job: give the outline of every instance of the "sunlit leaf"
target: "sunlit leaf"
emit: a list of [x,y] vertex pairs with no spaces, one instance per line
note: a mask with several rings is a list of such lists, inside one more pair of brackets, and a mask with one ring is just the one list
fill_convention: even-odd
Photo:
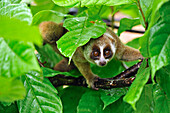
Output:
[[48,79],[46,79],[42,80],[39,76],[40,76],[39,73],[35,72],[31,72],[23,76],[22,77],[23,82],[27,92],[26,95],[25,99],[23,100],[18,101],[19,112],[22,113],[47,113],[51,112],[56,113],[62,113],[62,106],[61,101],[57,94],[58,93],[56,89],[52,85]]
[[40,35],[38,27],[34,26],[29,26],[27,23],[20,20],[14,18],[10,18],[5,16],[0,16],[0,37],[2,37],[6,39],[16,40],[23,41],[27,41],[32,42],[36,44],[41,45],[42,39]]
[[0,76],[0,101],[5,102],[12,102],[20,99],[24,99],[24,98],[26,94],[26,92],[24,87],[21,81],[20,80],[7,78]]
[[86,6],[100,5],[104,5],[111,6],[116,5],[129,4],[133,2],[132,0],[53,0],[54,3],[60,6],[70,6],[71,7],[76,6],[80,6],[81,4],[81,7]]
[[57,46],[62,54],[66,57],[69,57],[71,59],[74,53],[79,46],[82,46],[86,44],[90,39],[91,38],[97,38],[103,34],[106,30],[106,24],[102,22],[103,21],[97,19],[93,17],[94,18],[87,16],[83,16],[85,17],[78,17],[66,19],[63,26],[67,28],[69,31],[57,41]]
[[2,1],[0,1],[0,15],[4,15],[15,18],[19,19],[19,20],[27,22],[29,25],[32,23],[32,16],[31,11],[26,4],[22,3],[23,4],[10,4],[11,2],[6,3],[8,2],[5,0]]
[[72,17],[72,16],[67,14],[63,14],[63,13],[51,10],[45,10],[41,11],[35,14],[33,19],[33,23],[31,24],[36,25],[37,25],[44,21],[51,21],[58,22],[59,17]]
[[170,62],[170,51],[169,53],[170,47],[170,30],[169,28],[170,24],[169,19],[170,21],[169,15],[170,17],[169,9],[170,11],[170,2],[165,2],[167,3],[163,4],[159,11],[161,16],[158,22],[152,27],[151,27],[150,31],[150,35],[149,39],[150,45],[149,44],[151,60],[152,78],[153,80],[156,71],[160,69],[160,68],[169,64]]
[[139,69],[135,79],[130,88],[128,92],[124,97],[123,100],[128,103],[132,105],[133,109],[136,110],[136,109],[135,105],[137,101],[138,101],[143,90],[144,86],[147,82],[149,78],[150,74],[150,70],[149,66],[147,69],[146,66],[147,63],[144,59],[144,61],[141,65],[140,69]]
[[35,70],[40,71],[40,67],[39,66],[36,58],[34,52],[34,48],[32,43],[28,43],[16,41],[5,40],[2,38],[0,38],[0,57],[0,76],[7,77],[15,77],[20,76],[25,73],[31,70]]

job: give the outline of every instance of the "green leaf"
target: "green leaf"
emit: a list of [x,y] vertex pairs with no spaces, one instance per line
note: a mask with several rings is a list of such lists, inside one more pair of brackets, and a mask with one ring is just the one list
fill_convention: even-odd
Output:
[[170,70],[170,65],[167,66],[162,68],[156,72],[156,80],[159,84],[162,89],[166,92],[168,98],[169,96],[170,98],[170,87],[169,89],[170,83],[170,72],[169,68]]
[[71,59],[74,53],[79,46],[82,46],[86,44],[90,39],[91,38],[97,38],[103,34],[106,30],[106,24],[102,22],[103,21],[97,19],[93,17],[93,18],[86,16],[84,17],[78,17],[66,19],[63,26],[67,28],[69,31],[57,41],[57,46],[62,54],[66,57],[69,57],[71,61]]
[[143,16],[140,10],[139,12],[140,16],[139,14],[140,20],[141,22],[144,27],[145,27],[145,26],[144,22],[145,23],[147,23],[152,15],[151,14],[153,6],[153,3],[156,1],[154,0],[140,0],[139,3],[140,1],[140,5],[141,9],[143,12],[145,18],[145,22],[144,21]]
[[18,109],[16,103],[13,103],[9,106],[3,106],[1,102],[0,103],[0,112],[3,113],[18,113]]
[[132,0],[70,0],[72,1],[68,0],[53,0],[54,3],[60,6],[71,6],[69,7],[77,6],[81,5],[81,7],[87,6],[102,5],[112,6],[116,5],[129,4],[133,2]]
[[114,59],[110,61],[107,65],[108,66],[102,67],[100,67],[96,65],[92,64],[91,68],[93,73],[94,73],[100,77],[103,78],[110,78],[115,76],[122,72],[124,69],[124,68],[121,63],[120,61]]
[[80,100],[82,95],[83,95],[86,90],[89,90],[86,88],[80,87],[70,86],[61,90],[59,90],[59,95],[63,104],[63,112],[66,113],[77,113],[77,107],[79,103],[79,99]]
[[36,58],[34,52],[34,48],[32,43],[28,43],[16,41],[5,40],[2,38],[0,38],[0,57],[0,76],[7,77],[16,77],[21,75],[31,70],[35,70],[40,71],[40,67],[39,66]]
[[22,21],[24,21],[28,23],[30,25],[32,22],[32,16],[31,11],[26,4],[22,3],[23,4],[9,4],[9,2],[2,0],[4,1],[0,1],[0,15],[5,15],[7,16],[16,18]]
[[94,91],[90,90],[92,91],[86,91],[88,92],[84,93],[79,102],[79,104],[77,108],[77,113],[102,113],[103,109],[102,111],[103,105],[101,101],[99,95],[100,97],[99,91]]
[[[32,14],[34,15],[39,12],[45,10],[51,10],[56,11],[67,14],[69,10],[68,8],[62,7],[55,4],[54,4],[52,0],[35,0],[33,1],[37,4],[36,5],[32,5],[30,6]],[[60,17],[57,17],[57,23],[60,22],[62,22],[60,21],[64,19]],[[48,18],[46,14],[45,16]],[[43,16],[42,14],[41,16]]]
[[26,89],[27,93],[25,99],[23,100],[18,101],[19,112],[22,113],[43,113],[41,112],[46,113],[52,112],[55,113],[62,113],[62,106],[61,101],[57,94],[58,93],[57,91],[46,77],[43,81],[41,78],[38,77],[40,76],[39,73],[35,72],[31,72],[27,74],[23,76],[22,75],[22,80]]
[[169,113],[170,111],[170,97],[167,96],[163,89],[160,88],[159,84],[155,84],[154,87],[153,92],[154,100],[155,104],[154,113]]
[[115,88],[110,90],[106,90],[102,93],[101,94],[101,100],[102,100],[104,104],[104,108],[102,109],[104,109],[109,105],[113,103],[118,100],[121,96],[126,94],[127,90],[126,88]]
[[153,85],[151,84],[147,85],[146,84],[139,99],[137,103],[136,104],[136,109],[135,113],[153,113],[154,108],[153,95],[152,91],[153,89]]
[[41,45],[42,41],[38,27],[34,26],[30,26],[25,22],[19,20],[15,18],[11,18],[4,16],[0,16],[0,26],[4,26],[2,27],[0,27],[0,37],[2,37],[6,39],[16,40],[23,41],[27,41],[32,42],[36,44]]
[[42,11],[41,11],[35,14],[33,19],[33,23],[31,24],[36,25],[37,25],[44,21],[51,21],[58,22],[59,17],[73,17],[70,15],[59,12],[51,10],[44,10]]
[[130,30],[131,30],[132,27],[140,24],[139,19],[132,19],[124,18],[120,20],[120,26],[118,30],[118,34],[120,37],[120,35],[123,31]]
[[24,97],[26,94],[25,89],[21,81],[20,80],[7,78],[0,76],[0,101],[7,102],[12,102],[20,99],[24,99]]
[[154,0],[152,7],[152,11],[149,23],[148,30],[156,23],[157,23],[157,22],[160,17],[159,10],[161,6],[162,8],[162,4],[163,4],[169,0]]
[[103,113],[114,113],[112,112],[117,113],[133,113],[133,108],[130,106],[131,105],[123,101],[123,100],[122,96],[121,98],[110,105],[105,108],[105,112]]
[[169,9],[170,11],[170,1],[162,5],[159,11],[160,13],[160,18],[158,22],[153,26],[151,27],[150,31],[150,35],[149,39],[150,45],[149,44],[151,60],[152,74],[152,79],[154,78],[155,72],[164,66],[168,65],[170,62],[170,52],[168,52],[170,49],[170,30],[169,28],[170,24],[169,19],[170,21],[169,15],[170,17]]
[[132,105],[133,109],[136,110],[136,109],[135,105],[137,101],[138,101],[140,97],[144,86],[147,82],[149,78],[150,74],[150,70],[149,66],[148,68],[146,68],[146,64],[147,64],[146,60],[144,60],[139,69],[137,73],[136,78],[133,82],[128,92],[124,97],[123,100],[128,103]]
[[39,60],[43,63],[45,62],[44,66],[46,67],[53,68],[59,61],[63,59],[63,57],[55,52],[52,47],[48,44],[44,45],[46,46],[40,46],[42,47],[35,46],[37,51],[38,51],[38,52],[37,56]]
[[75,75],[75,74],[71,72],[73,71],[67,72],[62,72],[53,70],[49,68],[41,67],[41,68],[43,72],[43,76],[46,77],[52,77],[56,75],[60,74],[68,76],[78,77],[82,75],[80,74],[79,73]]
[[145,33],[143,37],[140,38],[140,44],[141,48],[140,50],[142,54],[144,57],[148,57],[150,56],[149,51],[150,50],[149,45],[150,45],[149,38],[151,33],[150,30],[153,25],[157,23],[158,19],[160,18],[159,9],[162,5],[164,3],[169,0],[154,0],[152,7],[151,5],[152,9],[152,13],[149,15],[151,15],[148,28]]

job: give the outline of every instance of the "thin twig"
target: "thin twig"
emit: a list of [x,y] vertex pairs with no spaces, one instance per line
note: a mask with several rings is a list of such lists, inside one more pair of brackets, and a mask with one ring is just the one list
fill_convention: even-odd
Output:
[[141,7],[140,2],[141,1],[137,0],[137,5],[141,13],[144,20],[145,26],[145,30],[147,30],[148,26],[148,22],[147,24],[143,11]]

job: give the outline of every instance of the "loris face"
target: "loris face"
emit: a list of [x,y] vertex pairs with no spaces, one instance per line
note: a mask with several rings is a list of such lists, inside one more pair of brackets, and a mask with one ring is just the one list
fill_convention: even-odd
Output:
[[88,44],[84,46],[84,55],[86,59],[90,62],[95,64],[101,67],[102,66],[106,66],[109,61],[114,57],[116,50],[115,44],[115,40],[113,38],[110,34],[105,33],[105,34],[100,37],[96,39],[91,39]]

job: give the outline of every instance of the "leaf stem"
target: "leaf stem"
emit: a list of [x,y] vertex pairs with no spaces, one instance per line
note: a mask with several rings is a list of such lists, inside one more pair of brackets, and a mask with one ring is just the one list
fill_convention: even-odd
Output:
[[140,2],[141,1],[137,0],[137,5],[142,15],[145,25],[145,30],[147,30],[148,26],[148,22],[147,24],[146,19],[144,15],[143,11],[141,7]]

